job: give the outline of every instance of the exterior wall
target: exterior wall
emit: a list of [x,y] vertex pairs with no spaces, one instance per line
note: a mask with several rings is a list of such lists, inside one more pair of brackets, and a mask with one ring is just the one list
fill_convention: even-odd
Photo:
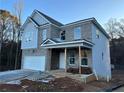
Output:
[[[38,37],[37,39],[38,34],[38,30],[30,21],[25,28],[22,36],[22,40],[21,49],[28,49],[33,48],[37,48],[38,44]],[[25,36],[29,34],[30,33],[31,40],[27,42],[26,43],[26,39]]]
[[[96,29],[98,29],[93,23],[92,28],[92,41],[94,44],[92,50],[92,54],[93,66],[93,70],[96,71],[96,72],[100,79],[101,78],[108,79],[106,78],[110,79],[111,77],[111,73],[110,60],[109,45],[109,41],[107,37],[106,39],[106,36],[102,34],[100,30],[99,32],[99,36],[100,35],[98,39],[96,36]],[[102,54],[103,52],[103,56]]]
[[60,33],[61,29],[60,28],[55,26],[51,24],[50,28],[51,26],[50,38],[60,38]]
[[72,25],[68,25],[64,27],[61,27],[63,28],[61,29],[66,31],[66,40],[64,41],[70,41],[74,40],[74,28],[77,27],[81,27],[81,39],[85,39],[89,41],[92,41],[92,27],[91,22],[88,22],[84,23],[80,23]]
[[23,65],[24,61],[24,57],[27,56],[45,56],[45,67],[46,71],[49,70],[50,70],[51,56],[51,50],[47,49],[42,49],[44,48],[40,49],[28,49],[22,50],[22,62],[21,66],[22,64],[21,68]]
[[41,48],[41,45],[43,41],[43,36],[42,38],[43,32],[44,31],[42,30],[47,29],[47,36],[45,37],[50,38],[51,34],[51,32],[50,25],[46,25],[48,26],[43,26],[38,29],[39,30],[38,33],[38,47]]

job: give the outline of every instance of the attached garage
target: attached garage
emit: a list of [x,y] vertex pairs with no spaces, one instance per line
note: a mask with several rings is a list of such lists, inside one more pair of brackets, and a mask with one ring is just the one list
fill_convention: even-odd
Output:
[[23,69],[29,69],[36,70],[45,71],[45,56],[25,56],[24,58]]

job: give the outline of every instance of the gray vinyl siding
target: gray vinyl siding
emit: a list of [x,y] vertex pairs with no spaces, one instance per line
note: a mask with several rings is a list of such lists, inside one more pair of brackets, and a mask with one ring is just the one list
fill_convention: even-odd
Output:
[[53,25],[49,26],[51,27],[51,33],[50,31],[51,37],[49,38],[60,38],[60,33],[61,29]]

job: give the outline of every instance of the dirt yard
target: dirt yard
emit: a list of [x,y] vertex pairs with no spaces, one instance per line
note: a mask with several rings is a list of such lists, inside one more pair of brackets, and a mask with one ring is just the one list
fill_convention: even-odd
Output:
[[10,84],[12,85],[6,84],[0,84],[0,92],[26,92],[24,91],[31,92],[80,92],[82,91],[87,92],[91,92],[106,91],[104,90],[113,86],[115,86],[119,84],[123,84],[124,82],[124,71],[114,71],[112,74],[112,80],[110,82],[102,81],[96,81],[90,82],[86,84],[85,84],[82,82],[75,79],[74,79],[67,77],[62,77],[56,78],[56,79],[49,82],[50,83],[45,83],[37,81],[26,80],[22,80],[20,85],[12,84],[14,85]]
[[0,92],[26,92],[24,91],[31,92],[43,92],[41,91],[46,92],[54,92],[52,91],[56,92],[60,92],[58,91],[65,92],[63,91],[70,92],[75,92],[73,91],[78,92],[83,91],[83,86],[80,82],[73,79],[66,77],[62,77],[64,78],[58,78],[53,81],[49,81],[51,82],[44,84],[46,83],[39,82],[28,80],[22,80],[20,85],[16,85],[2,84],[0,86]]

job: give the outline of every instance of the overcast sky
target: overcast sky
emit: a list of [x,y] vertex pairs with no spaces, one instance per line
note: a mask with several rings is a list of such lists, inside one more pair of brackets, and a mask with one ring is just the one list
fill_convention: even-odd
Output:
[[[109,18],[124,18],[124,0],[23,0],[24,4],[24,6],[22,18],[23,22],[25,21],[28,16],[30,16],[33,10],[36,9],[42,12],[59,21],[64,24],[79,20],[84,19],[91,17],[95,17],[98,21],[99,22],[103,25],[105,23],[106,23]],[[18,0],[0,0],[0,9],[5,9],[11,12],[13,11],[13,7],[14,3]]]

